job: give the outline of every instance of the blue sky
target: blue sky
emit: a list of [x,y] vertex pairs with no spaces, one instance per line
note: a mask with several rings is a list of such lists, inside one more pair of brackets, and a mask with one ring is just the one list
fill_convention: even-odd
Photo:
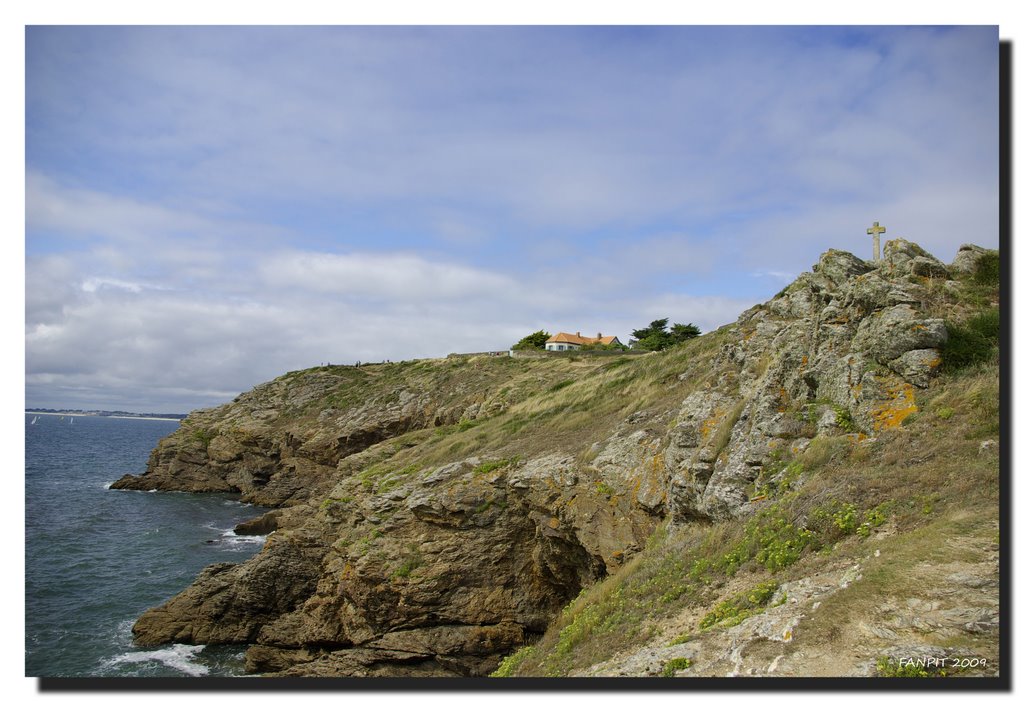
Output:
[[871,256],[866,227],[876,220],[948,262],[962,243],[998,244],[998,36],[996,27],[310,27],[82,27],[30,27],[26,34],[26,347],[26,405],[178,412],[219,403],[282,372],[321,363],[442,356],[450,352],[505,348],[535,329],[628,335],[659,316],[713,330],[779,290],[831,247]]

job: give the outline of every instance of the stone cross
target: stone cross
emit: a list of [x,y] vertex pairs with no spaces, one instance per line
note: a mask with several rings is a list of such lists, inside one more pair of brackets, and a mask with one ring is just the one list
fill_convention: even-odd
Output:
[[878,263],[881,259],[880,254],[880,244],[879,235],[886,232],[886,228],[883,226],[879,226],[879,222],[875,221],[872,227],[867,229],[867,234],[873,235],[873,249],[874,261]]

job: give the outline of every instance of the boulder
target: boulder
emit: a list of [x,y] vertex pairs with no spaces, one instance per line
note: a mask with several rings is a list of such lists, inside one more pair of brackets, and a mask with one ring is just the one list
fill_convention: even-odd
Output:
[[980,261],[984,256],[991,254],[996,253],[994,250],[988,249],[972,244],[964,244],[959,249],[953,260],[948,267],[951,272],[959,276],[971,276],[976,272]]

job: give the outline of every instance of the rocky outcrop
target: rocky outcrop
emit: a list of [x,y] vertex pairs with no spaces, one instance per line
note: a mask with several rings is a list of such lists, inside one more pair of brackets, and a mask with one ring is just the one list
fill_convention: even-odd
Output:
[[884,263],[876,266],[845,252],[831,250],[823,254],[812,272],[802,274],[775,299],[742,314],[716,361],[717,378],[709,387],[685,398],[669,437],[665,468],[671,477],[672,514],[678,519],[720,519],[739,514],[750,506],[749,488],[762,465],[773,458],[795,455],[818,432],[848,433],[861,438],[898,425],[917,410],[914,389],[926,387],[941,364],[941,349],[948,336],[944,320],[930,315],[931,280],[945,280],[950,275],[942,264],[915,245],[898,239],[886,243]]
[[[643,359],[673,386],[688,389],[660,405],[614,415],[629,398],[593,423],[609,429],[583,452],[569,447],[557,425],[536,427],[532,440],[518,440],[516,452],[476,452],[458,442],[444,460],[403,466],[391,460],[401,449],[431,441],[431,428],[456,432],[520,406],[541,408],[539,396],[583,376],[563,359],[559,377],[549,376],[548,360],[478,359],[477,363],[456,359],[372,367],[312,369],[255,388],[224,407],[195,413],[155,449],[145,475],[124,477],[114,488],[237,492],[247,501],[280,508],[239,528],[239,533],[271,533],[262,551],[245,564],[210,566],[185,592],[142,616],[133,628],[138,642],[247,643],[247,669],[272,675],[481,675],[493,670],[502,656],[539,633],[579,590],[613,572],[641,550],[662,521],[715,521],[743,515],[753,508],[753,487],[763,466],[801,453],[813,435],[846,434],[857,441],[896,427],[916,411],[915,391],[928,386],[940,365],[947,329],[930,302],[936,288],[971,270],[975,249],[961,249],[958,266],[948,268],[915,245],[897,239],[888,243],[880,266],[832,249],[773,300],[744,312],[735,324],[719,332],[705,376],[695,388],[697,368],[680,373],[654,356]],[[621,375],[601,386],[615,359],[593,373],[593,398],[630,379]],[[523,417],[557,416],[537,408]]]
[[390,439],[422,428],[451,425],[465,419],[492,416],[516,399],[516,392],[499,394],[508,375],[475,376],[464,372],[467,382],[451,382],[454,367],[465,367],[465,362],[440,360],[361,366],[329,366],[292,373],[259,386],[223,406],[191,413],[178,431],[161,441],[151,454],[145,474],[124,476],[111,486],[115,489],[238,493],[243,501],[270,507],[301,504],[333,481],[339,462]]
[[964,276],[975,275],[982,260],[988,255],[994,254],[995,251],[972,244],[964,244],[959,249],[955,257],[948,267],[949,272],[955,275]]

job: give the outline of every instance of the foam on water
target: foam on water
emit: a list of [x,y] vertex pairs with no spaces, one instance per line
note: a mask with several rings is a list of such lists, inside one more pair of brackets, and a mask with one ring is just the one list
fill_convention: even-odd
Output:
[[245,503],[238,500],[226,500],[222,503],[227,506],[232,506],[244,508],[251,508],[255,506],[251,503]]
[[169,647],[154,650],[123,653],[101,663],[101,668],[116,673],[118,668],[133,665],[150,665],[154,664],[175,670],[190,676],[201,676],[209,673],[210,669],[205,665],[195,662],[195,656],[204,650],[205,646],[198,645],[175,644]]
[[261,545],[265,543],[267,539],[267,535],[238,535],[231,529],[220,534],[223,538],[222,545],[229,550],[251,550],[252,545],[257,544]]

